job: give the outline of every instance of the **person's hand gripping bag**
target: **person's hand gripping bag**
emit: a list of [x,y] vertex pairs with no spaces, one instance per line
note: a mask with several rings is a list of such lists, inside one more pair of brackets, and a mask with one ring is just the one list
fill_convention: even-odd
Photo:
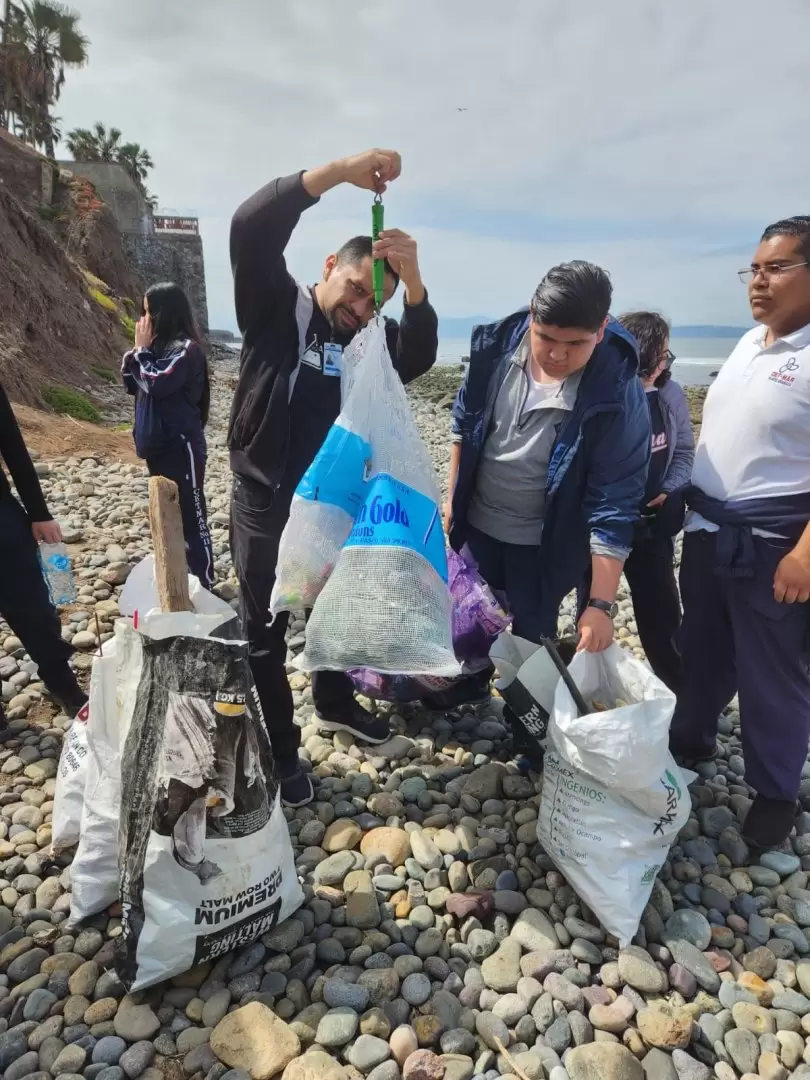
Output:
[[363,353],[350,396],[368,393],[368,439],[372,453],[372,467],[362,504],[333,571],[314,606],[306,631],[306,648],[298,664],[305,670],[370,668],[380,673],[455,676],[461,672],[453,647],[447,560],[439,506],[440,494],[438,481],[428,452],[416,428],[404,387],[395,371],[387,348],[384,321],[377,317],[355,340]]

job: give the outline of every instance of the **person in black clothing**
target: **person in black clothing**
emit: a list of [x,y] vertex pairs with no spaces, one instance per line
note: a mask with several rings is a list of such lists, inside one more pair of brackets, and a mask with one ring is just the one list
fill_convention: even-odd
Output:
[[[74,650],[62,637],[60,620],[51,602],[37,554],[37,543],[61,543],[61,529],[49,512],[36,472],[4,389],[0,385],[0,455],[10,473],[22,504],[13,495],[5,472],[0,465],[0,613],[38,667],[40,676],[56,702],[68,716],[75,716],[87,701],[68,662]],[[0,703],[0,729],[5,729],[6,723]]]
[[642,517],[624,571],[630,590],[639,637],[650,665],[656,675],[676,694],[680,686],[681,662],[677,639],[681,623],[681,608],[674,567],[674,537],[682,528],[684,516],[684,487],[690,483],[694,454],[694,440],[688,403],[680,385],[671,379],[671,368],[675,358],[669,348],[669,324],[658,313],[641,311],[620,316],[620,321],[637,339],[640,357],[639,376],[645,389],[652,427],[651,455]]
[[144,297],[142,313],[136,328],[135,349],[123,356],[122,377],[127,391],[135,397],[134,440],[138,456],[146,460],[150,476],[162,476],[174,481],[178,488],[188,566],[204,587],[210,589],[214,581],[212,548],[207,522],[204,482],[207,451],[204,431],[210,406],[210,389],[206,359],[201,347],[190,302],[184,291],[175,283],[161,283],[151,287]]
[[[250,646],[251,668],[273,748],[283,799],[288,805],[301,806],[313,799],[312,783],[299,762],[300,731],[294,722],[292,696],[285,669],[287,616],[279,615],[267,626],[279,542],[297,484],[316,455],[340,409],[341,351],[373,315],[372,256],[386,259],[385,300],[390,299],[401,279],[405,292],[402,323],[386,320],[388,345],[395,366],[404,382],[416,378],[434,365],[437,349],[437,319],[422,282],[415,241],[397,229],[385,230],[374,247],[368,237],[356,237],[326,259],[321,279],[313,288],[297,283],[288,271],[283,254],[301,214],[329,190],[343,183],[382,193],[401,171],[399,154],[377,149],[272,181],[238,208],[231,227],[231,252],[237,319],[243,338],[240,375],[233,402],[228,437],[234,479],[231,508],[231,550],[241,589],[241,617]],[[389,738],[388,725],[370,715],[354,700],[351,681],[344,673],[324,671],[313,674],[312,688],[317,718],[373,744]]]

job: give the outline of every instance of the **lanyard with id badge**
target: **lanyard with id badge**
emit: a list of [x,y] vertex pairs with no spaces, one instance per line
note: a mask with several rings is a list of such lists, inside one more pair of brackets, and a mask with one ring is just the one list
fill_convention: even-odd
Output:
[[340,377],[343,369],[343,348],[340,344],[333,342],[325,342],[323,346],[323,371],[324,375],[336,377]]
[[343,370],[343,348],[340,344],[333,342],[325,342],[320,346],[316,340],[307,348],[301,358],[301,362],[321,372],[327,376],[340,377]]

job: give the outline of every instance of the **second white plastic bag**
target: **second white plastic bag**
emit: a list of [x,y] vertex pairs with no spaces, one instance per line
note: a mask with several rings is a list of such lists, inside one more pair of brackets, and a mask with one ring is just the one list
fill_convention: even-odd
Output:
[[94,658],[91,674],[88,718],[86,730],[88,753],[78,846],[71,865],[71,909],[69,927],[109,907],[118,897],[117,841],[120,800],[120,737],[117,680],[117,666],[121,631],[126,629],[126,623],[120,619],[116,624],[116,636],[102,645],[102,655]]
[[51,853],[54,857],[78,843],[80,837],[82,813],[87,776],[89,755],[86,728],[90,706],[86,704],[79,712],[65,735],[56,776],[56,786],[54,798]]
[[599,654],[578,653],[569,667],[570,674],[589,706],[595,699],[609,708],[580,716],[562,679],[557,685],[544,762],[542,794],[537,833],[539,841],[565,877],[607,929],[626,947],[635,935],[656,878],[677,835],[688,819],[691,803],[687,787],[690,777],[683,775],[668,751],[668,730],[675,702],[674,695],[640,662],[615,645]]

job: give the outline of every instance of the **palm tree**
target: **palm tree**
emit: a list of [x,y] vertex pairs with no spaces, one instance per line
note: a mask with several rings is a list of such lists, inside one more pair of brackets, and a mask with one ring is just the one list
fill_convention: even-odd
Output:
[[3,58],[3,76],[5,112],[14,114],[19,128],[28,141],[36,143],[38,131],[42,134],[47,153],[53,157],[55,144],[49,121],[51,108],[60,96],[67,68],[83,66],[86,61],[89,41],[78,28],[79,16],[57,0],[23,0],[17,5],[6,0],[6,17],[4,21]]
[[124,167],[146,199],[150,201],[153,197],[149,195],[145,182],[150,169],[154,168],[154,163],[149,152],[138,143],[121,143],[121,131],[116,128],[107,129],[104,124],[97,122],[92,129],[77,128],[69,133],[66,138],[66,146],[73,159],[78,162],[117,162]]
[[137,143],[127,143],[120,147],[117,158],[118,162],[126,168],[139,188],[145,193],[145,183],[149,170],[154,168],[154,163],[149,152]]
[[92,130],[79,128],[69,133],[66,140],[67,149],[75,161],[87,161],[117,162],[123,149],[120,142],[122,135],[120,130],[113,127],[108,130],[103,123],[97,121]]
[[10,95],[9,75],[7,55],[10,43],[11,13],[11,0],[4,0],[3,6],[2,39],[0,43],[0,126],[6,127],[8,123],[8,102]]
[[41,118],[36,117],[32,140],[37,147],[45,147],[48,155],[54,157],[54,148],[61,138],[60,118],[49,115]]

